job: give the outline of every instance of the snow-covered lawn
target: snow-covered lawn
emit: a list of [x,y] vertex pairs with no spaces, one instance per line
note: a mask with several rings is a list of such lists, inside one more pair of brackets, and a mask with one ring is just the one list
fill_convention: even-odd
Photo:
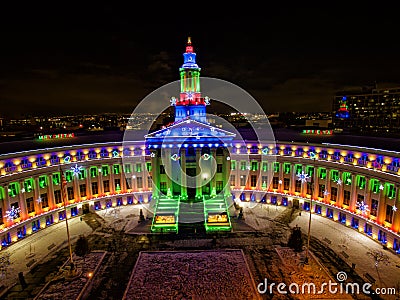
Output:
[[253,279],[241,250],[216,250],[214,251],[189,251],[185,252],[175,251],[141,252],[136,264],[124,295],[124,300],[137,299],[256,299],[260,299]]
[[[393,253],[387,250],[383,250],[382,245],[363,234],[358,232],[353,229],[321,216],[312,214],[311,223],[311,236],[314,236],[322,241],[327,239],[331,241],[330,247],[338,254],[345,252],[349,257],[342,257],[350,266],[354,262],[356,266],[355,271],[360,275],[368,273],[376,279],[377,286],[388,287],[396,287],[400,282],[400,256]],[[389,259],[389,264],[378,264],[379,275],[374,264],[374,260],[366,253],[373,250],[382,251]],[[307,234],[309,219],[309,213],[302,213],[302,215],[297,217],[289,226],[293,227],[297,225],[302,229],[303,233]],[[378,281],[380,277],[381,282]]]
[[[0,252],[0,256],[9,253],[10,255],[10,264],[7,277],[2,279],[2,285],[9,286],[18,280],[18,273],[20,272],[27,273],[35,264],[43,262],[50,258],[49,253],[54,251],[60,247],[67,245],[67,234],[65,221],[62,221],[47,228],[43,229],[34,234],[26,236],[23,240],[16,242]],[[68,222],[71,240],[73,243],[79,235],[86,235],[91,233],[92,229],[78,217],[77,218],[69,219]],[[26,265],[33,262],[30,266]]]
[[[77,275],[69,279],[64,276],[69,272],[66,270],[60,270],[60,274],[55,278],[46,284],[42,290],[35,298],[35,300],[47,300],[60,299],[71,300],[78,299],[88,286],[91,280],[96,276],[96,272],[106,253],[102,251],[95,251],[97,252],[92,252],[86,255],[85,260],[74,255],[73,260],[76,267],[76,273]],[[69,266],[69,260],[63,265],[65,266]]]

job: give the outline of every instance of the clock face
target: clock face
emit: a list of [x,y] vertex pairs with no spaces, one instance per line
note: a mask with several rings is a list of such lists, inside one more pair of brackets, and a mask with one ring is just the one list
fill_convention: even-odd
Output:
[[192,56],[189,56],[187,60],[190,62],[193,60]]
[[193,99],[193,94],[194,93],[190,92],[185,93],[187,94],[187,98],[189,99]]

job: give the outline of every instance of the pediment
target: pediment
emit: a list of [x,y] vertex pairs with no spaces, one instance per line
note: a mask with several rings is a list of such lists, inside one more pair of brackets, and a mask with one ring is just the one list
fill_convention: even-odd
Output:
[[167,127],[151,133],[144,136],[146,140],[156,139],[175,138],[193,138],[198,139],[207,138],[232,139],[237,135],[227,131],[220,128],[216,127],[190,119],[187,119],[173,124]]

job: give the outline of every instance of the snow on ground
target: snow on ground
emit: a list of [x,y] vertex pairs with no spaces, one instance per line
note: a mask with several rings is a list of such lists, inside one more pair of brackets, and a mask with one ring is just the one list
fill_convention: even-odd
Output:
[[[348,258],[342,257],[350,266],[354,262],[356,265],[355,271],[361,276],[365,273],[368,273],[376,279],[377,286],[386,287],[396,287],[400,282],[400,256],[393,253],[387,250],[383,250],[383,246],[365,235],[353,229],[321,216],[312,214],[311,223],[311,236],[314,236],[322,241],[326,238],[331,241],[330,247],[339,254],[343,251],[349,256]],[[374,250],[383,251],[389,258],[390,263],[388,265],[382,264],[378,264],[379,275],[376,270],[373,259],[366,252]],[[297,225],[302,228],[303,234],[307,234],[309,221],[309,213],[303,213],[295,218],[289,226],[293,227]],[[381,282],[378,281],[380,274]]]
[[273,220],[287,209],[287,207],[274,205],[257,203],[247,202],[240,203],[243,207],[243,211],[246,223],[252,227],[257,230],[263,230],[269,228],[271,225],[271,221]]
[[96,212],[99,216],[103,218],[105,224],[102,225],[105,227],[112,228],[117,231],[125,230],[126,232],[138,225],[139,216],[140,212],[140,209],[142,209],[145,219],[148,213],[147,208],[149,204],[139,204],[137,205],[126,206],[120,207],[113,207],[102,210]]
[[[78,299],[79,295],[88,287],[91,279],[96,276],[95,272],[105,256],[105,252],[99,252],[92,252],[86,255],[84,259],[73,254],[73,260],[76,266],[76,274],[78,275],[66,280],[65,275],[68,271],[64,271],[66,273],[62,273],[43,287],[42,291],[34,299],[41,300],[63,299],[67,300]],[[69,262],[69,259],[65,264],[66,266]]]
[[[8,286],[17,280],[18,274],[20,272],[28,272],[33,265],[42,261],[48,259],[49,251],[53,251],[59,247],[67,245],[68,239],[65,220],[53,225],[49,228],[45,228],[34,234],[26,236],[25,238],[11,245],[0,253],[10,253],[10,263],[9,276],[6,278],[2,278],[2,284]],[[68,224],[71,240],[71,244],[77,239],[79,235],[86,235],[91,233],[92,229],[78,217],[77,218],[69,219]],[[27,263],[32,262],[33,259],[35,263],[28,267]]]
[[129,282],[123,299],[259,299],[259,295],[254,284],[251,273],[241,250],[216,250],[214,251],[171,251],[141,252],[138,259]]
[[[324,237],[332,242],[329,246],[339,255],[343,250],[349,257],[344,259],[350,265],[355,262],[357,273],[361,275],[367,272],[375,278],[378,286],[396,287],[400,280],[400,260],[400,256],[383,249],[382,245],[361,233],[359,233],[353,229],[318,215],[312,215],[311,235],[323,241]],[[25,238],[1,251],[0,254],[9,253],[11,262],[7,278],[1,278],[2,284],[7,285],[16,281],[19,272],[27,272],[33,265],[29,267],[25,265],[33,260],[37,263],[49,258],[49,253],[67,244],[66,222],[62,221]],[[134,205],[115,208],[95,212],[105,220],[103,225],[119,230],[129,231],[138,225],[139,214],[141,207],[145,218],[150,215],[146,205]],[[243,203],[245,222],[257,230],[269,229],[272,220],[288,209],[287,207],[262,204]],[[91,228],[78,217],[68,220],[72,244],[80,234],[88,235],[92,232]],[[382,264],[378,266],[381,284],[372,259],[366,253],[373,250],[381,250],[390,258],[390,264],[386,265]],[[308,232],[309,213],[304,213],[289,224],[292,228],[296,225],[300,226],[305,234]]]

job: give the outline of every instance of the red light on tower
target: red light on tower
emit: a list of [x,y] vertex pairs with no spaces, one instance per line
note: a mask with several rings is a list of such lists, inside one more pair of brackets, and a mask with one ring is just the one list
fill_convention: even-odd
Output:
[[192,45],[191,44],[191,37],[188,37],[188,39],[186,49],[186,53],[193,53],[193,49],[194,50]]

